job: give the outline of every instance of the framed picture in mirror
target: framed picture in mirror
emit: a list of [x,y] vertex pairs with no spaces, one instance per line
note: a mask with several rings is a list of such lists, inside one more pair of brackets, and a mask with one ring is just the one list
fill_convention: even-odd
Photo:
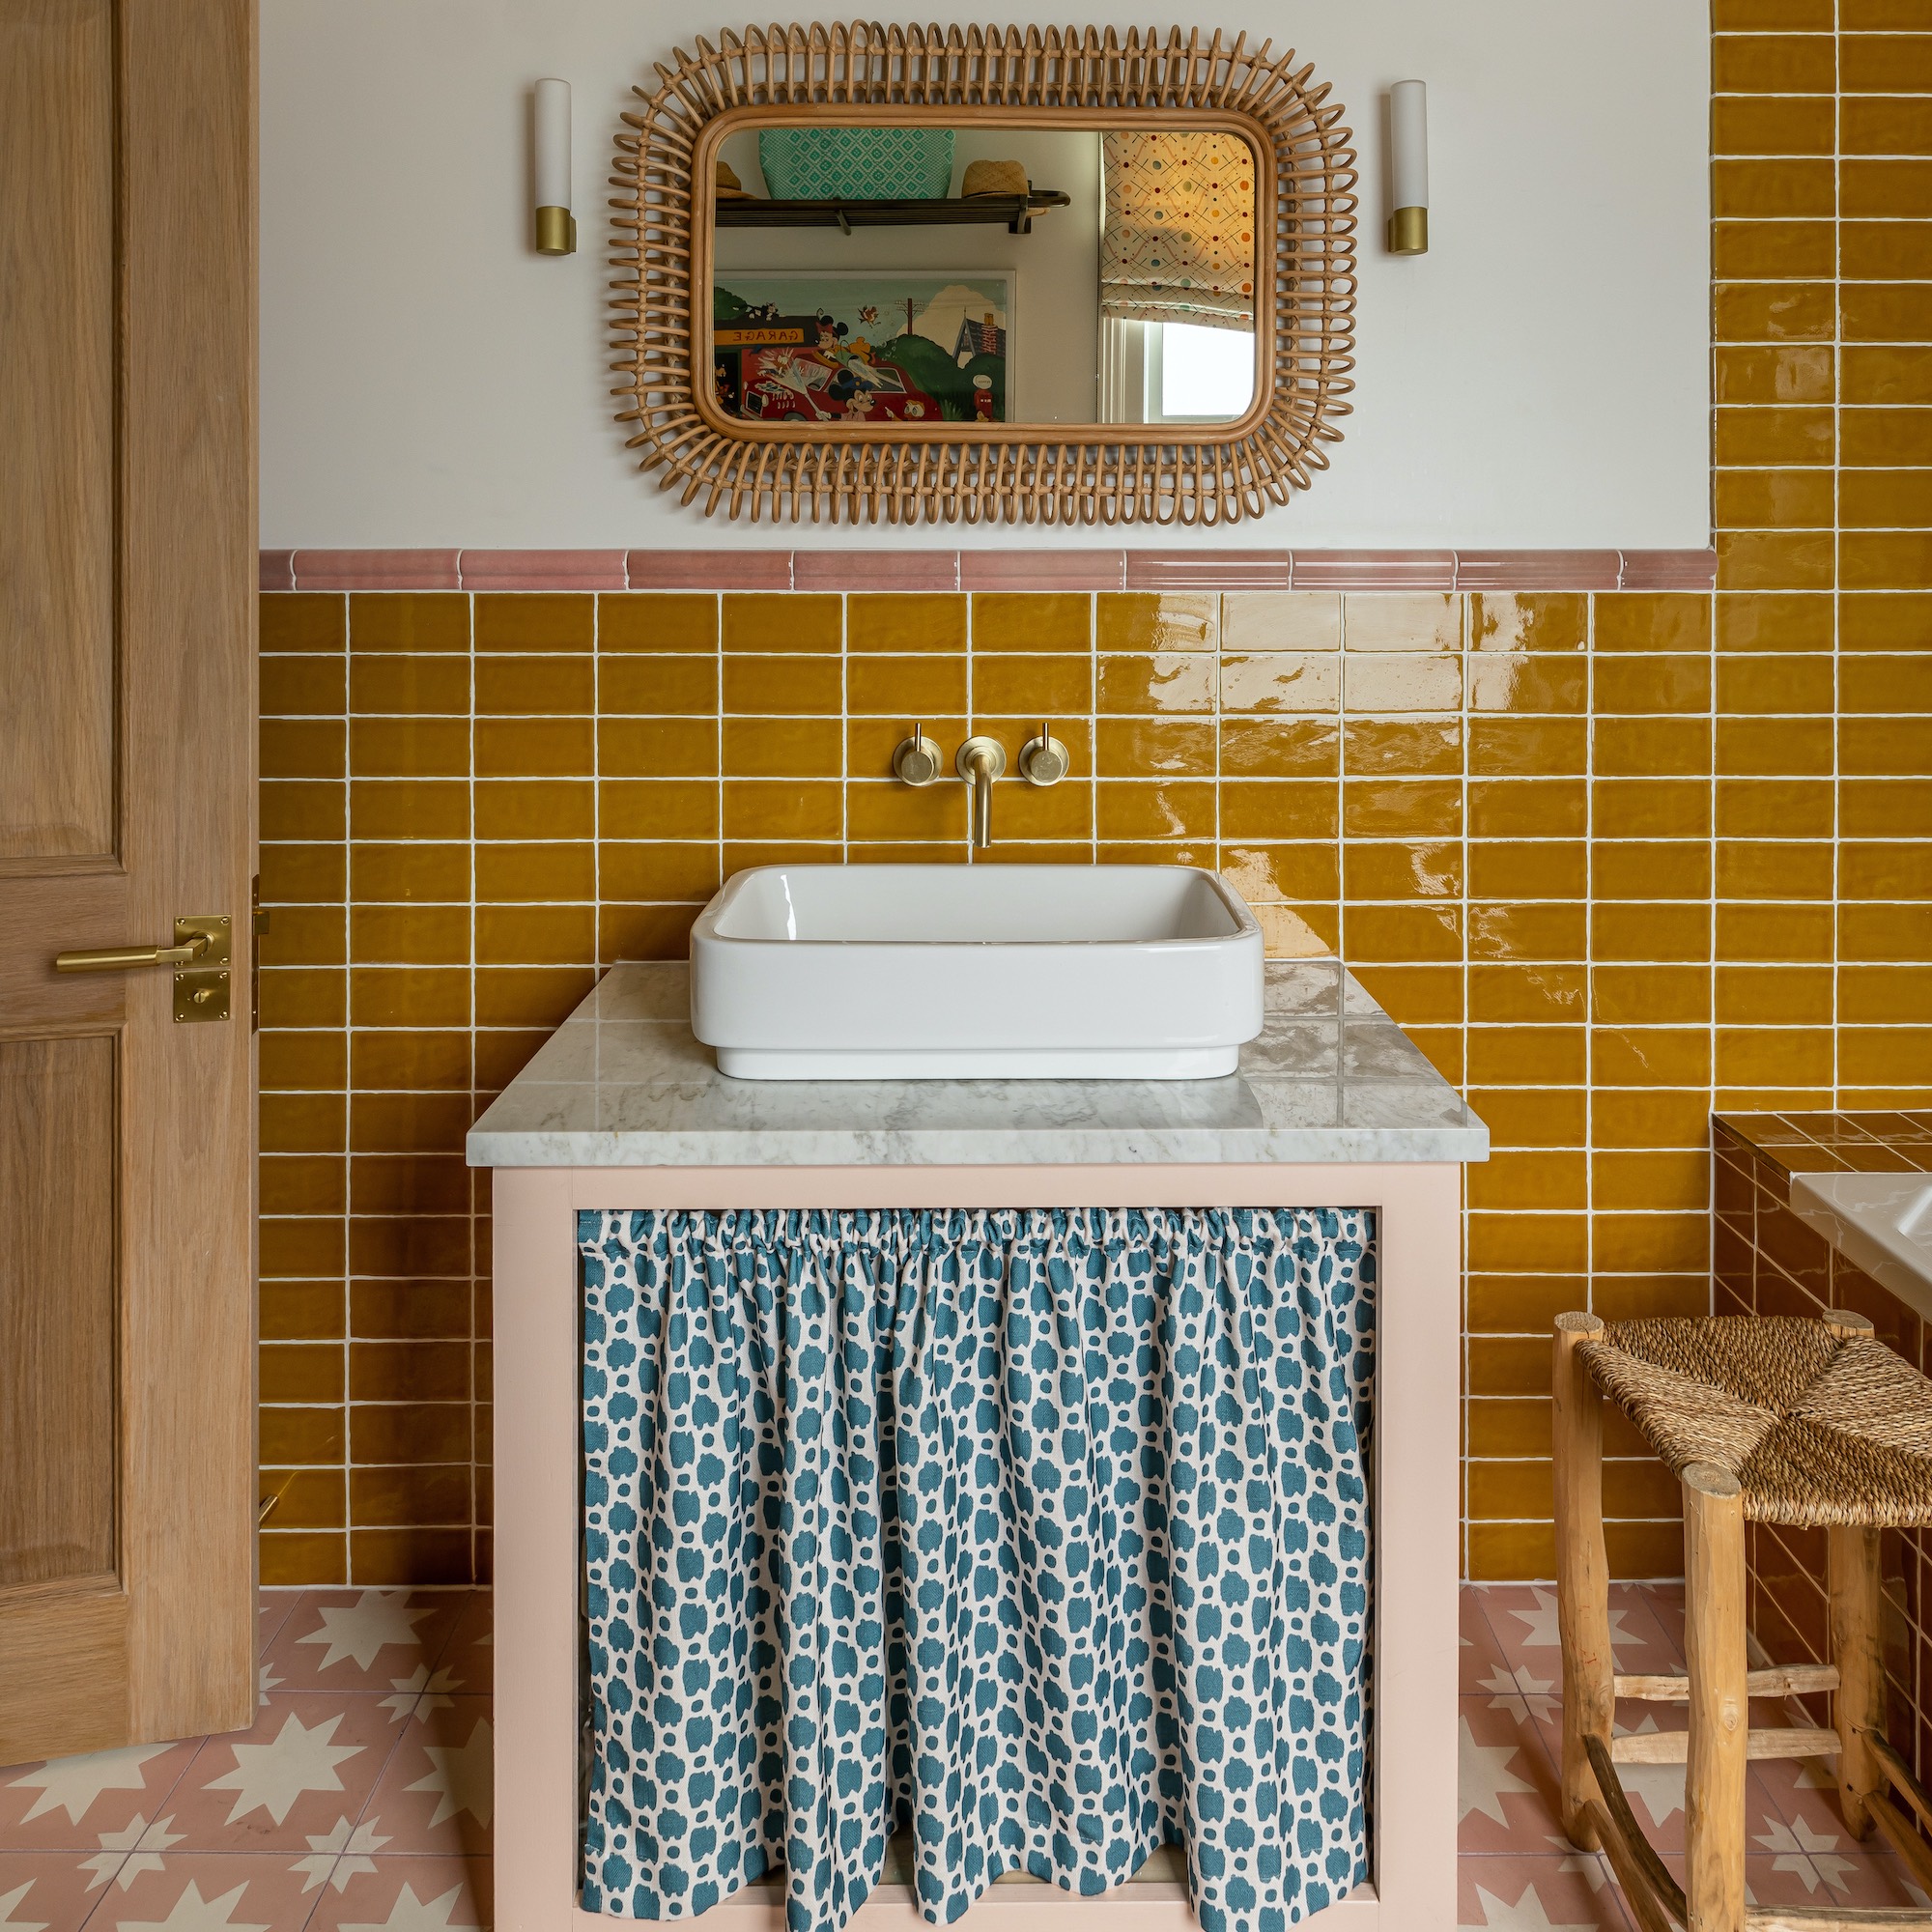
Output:
[[615,199],[620,415],[643,469],[707,515],[835,522],[1228,523],[1284,504],[1324,467],[1351,388],[1357,177],[1342,110],[1304,61],[1219,35],[858,25],[729,32],[672,58],[618,140]]

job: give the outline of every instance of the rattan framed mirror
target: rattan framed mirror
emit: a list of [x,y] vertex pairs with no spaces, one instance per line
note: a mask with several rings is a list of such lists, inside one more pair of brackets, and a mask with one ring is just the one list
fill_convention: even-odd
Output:
[[[1218,525],[1254,517],[1287,501],[1325,466],[1351,390],[1357,175],[1343,108],[1298,56],[1219,34],[855,24],[746,30],[673,55],[618,136],[613,187],[618,418],[643,469],[703,513],[795,522]],[[980,418],[945,419],[923,400],[891,420],[870,420],[825,398],[823,366],[781,370],[800,399],[777,420],[747,420],[717,349],[718,271],[720,153],[731,139],[801,128],[862,130],[1006,129],[1015,144],[1030,130],[1083,130],[1097,143],[1212,136],[1252,193],[1251,292],[1236,321],[1251,329],[1253,375],[1242,405],[1226,420],[1176,417],[1051,421],[986,419],[990,377],[979,380]],[[1007,328],[988,301],[981,336],[960,336],[959,369],[981,343],[1006,355]],[[997,213],[1018,235],[1036,211],[1069,198],[1037,195]],[[847,235],[879,210],[820,203]],[[944,218],[987,223],[985,208],[946,216],[937,207],[903,217],[926,229]],[[777,227],[799,206],[768,201],[755,220]],[[818,320],[828,343],[847,332],[827,313]],[[922,345],[923,363],[952,383],[951,371]],[[907,306],[900,342],[913,335],[915,307]]]

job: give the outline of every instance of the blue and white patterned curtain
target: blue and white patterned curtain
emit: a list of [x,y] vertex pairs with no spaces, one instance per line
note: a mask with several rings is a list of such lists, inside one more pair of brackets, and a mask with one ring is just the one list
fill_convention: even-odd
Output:
[[912,1828],[917,1900],[928,1920],[954,1920],[1000,1872],[1019,1869],[1089,1895],[1127,1878],[1164,1841],[1184,1845],[1195,1910],[1206,1932],[1277,1932],[1366,1879],[1369,1583],[1365,1461],[1374,1329],[1374,1225],[1367,1210],[1034,1209],[582,1213],[585,1518],[593,1759],[581,1891],[585,1909],[615,1917],[684,1918],[781,1865],[789,1932],[834,1932],[867,1898],[895,1827]]

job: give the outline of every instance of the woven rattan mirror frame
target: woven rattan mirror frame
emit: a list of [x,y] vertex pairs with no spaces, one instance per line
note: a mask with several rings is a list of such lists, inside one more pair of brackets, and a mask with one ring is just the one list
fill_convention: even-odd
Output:
[[[656,68],[660,82],[616,139],[613,253],[620,413],[642,468],[704,513],[801,521],[1212,525],[1257,516],[1308,486],[1350,406],[1354,304],[1355,159],[1342,107],[1296,56],[1212,36],[1026,27],[951,28],[858,23],[728,31]],[[1257,273],[1257,336],[1274,344],[1248,414],[1226,427],[1004,424],[786,425],[739,422],[719,412],[710,385],[710,242],[715,151],[732,129],[799,113],[835,122],[926,119],[1073,126],[1183,126],[1240,133],[1257,153],[1257,240],[1273,228],[1274,274]]]

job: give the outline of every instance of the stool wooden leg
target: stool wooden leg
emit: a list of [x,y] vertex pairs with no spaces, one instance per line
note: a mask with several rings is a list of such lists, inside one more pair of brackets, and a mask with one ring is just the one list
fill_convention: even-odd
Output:
[[1573,1844],[1595,1850],[1599,1836],[1587,1809],[1599,1791],[1585,1752],[1585,1739],[1594,1736],[1607,1744],[1613,1733],[1613,1655],[1609,1638],[1607,1564],[1602,1517],[1602,1399],[1579,1350],[1582,1344],[1602,1336],[1604,1325],[1593,1314],[1570,1313],[1556,1319],[1552,1366],[1555,1527],[1562,1675],[1562,1820]]
[[1837,1764],[1840,1804],[1847,1830],[1858,1839],[1869,1835],[1874,1824],[1866,1800],[1883,1786],[1876,1757],[1861,1732],[1885,1733],[1886,1702],[1882,1631],[1883,1594],[1878,1529],[1836,1525],[1828,1531],[1832,1646],[1840,1680],[1833,1701],[1833,1719],[1841,1742]]
[[1748,1735],[1745,1535],[1741,1486],[1731,1474],[1710,1463],[1692,1463],[1682,1474],[1685,1537],[1689,1728],[1686,1800],[1688,1932],[1743,1932],[1745,1920],[1745,1804]]

